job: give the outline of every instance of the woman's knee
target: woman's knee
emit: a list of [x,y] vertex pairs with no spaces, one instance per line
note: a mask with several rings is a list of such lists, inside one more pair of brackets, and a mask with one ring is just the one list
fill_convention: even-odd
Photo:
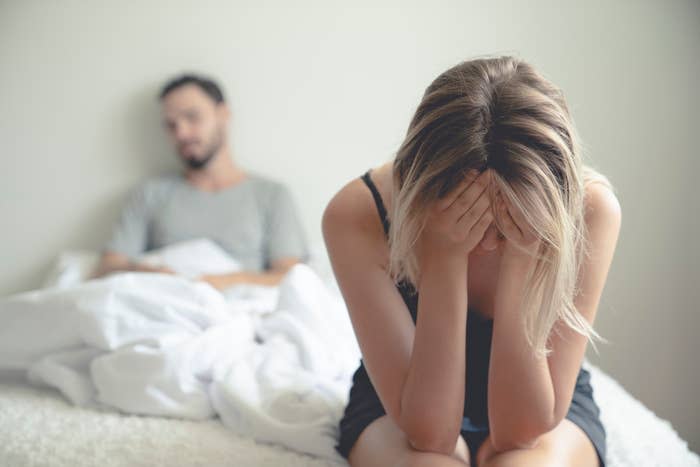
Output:
[[427,467],[431,466],[460,467],[469,466],[469,449],[461,435],[457,441],[455,451],[452,456],[419,451],[412,448],[405,435],[389,416],[383,416],[371,423],[360,435],[350,453],[349,462],[352,467]]
[[439,454],[419,452],[420,451],[409,452],[395,463],[393,467],[470,467],[470,464],[454,457]]
[[585,433],[570,420],[564,419],[556,428],[540,437],[536,445],[529,449],[518,449],[502,452],[497,452],[487,445],[481,447],[477,453],[477,467],[538,467],[587,466],[594,467],[599,465],[597,454],[592,443]]
[[496,453],[489,457],[482,460],[477,460],[477,467],[561,467],[561,464],[553,463],[552,453],[545,449],[543,446],[538,445],[532,448],[518,449]]

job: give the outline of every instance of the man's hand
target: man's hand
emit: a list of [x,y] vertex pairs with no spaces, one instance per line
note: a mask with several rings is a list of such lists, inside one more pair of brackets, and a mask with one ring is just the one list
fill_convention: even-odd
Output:
[[116,252],[105,252],[102,256],[98,265],[93,275],[93,278],[103,277],[115,272],[147,272],[151,273],[176,274],[174,270],[164,266],[151,266],[146,264],[133,261],[127,256]]
[[244,282],[242,273],[229,273],[231,274],[211,275],[204,275],[199,277],[198,280],[209,284],[215,288],[219,290],[224,290],[235,285],[240,284]]
[[277,286],[287,273],[295,264],[299,263],[299,258],[282,258],[274,261],[269,270],[262,272],[256,272],[244,271],[221,274],[204,275],[199,277],[198,280],[208,283],[219,290],[224,290],[231,287],[242,284],[247,284],[267,286]]
[[165,266],[161,266],[157,267],[147,265],[139,263],[132,263],[133,265],[131,271],[137,272],[141,272],[160,273],[165,274],[176,275],[177,273],[173,270]]

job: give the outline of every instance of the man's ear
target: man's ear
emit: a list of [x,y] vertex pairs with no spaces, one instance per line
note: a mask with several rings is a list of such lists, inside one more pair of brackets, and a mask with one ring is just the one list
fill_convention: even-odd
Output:
[[228,123],[232,120],[232,113],[229,107],[226,103],[220,103],[217,107],[217,111],[218,115]]

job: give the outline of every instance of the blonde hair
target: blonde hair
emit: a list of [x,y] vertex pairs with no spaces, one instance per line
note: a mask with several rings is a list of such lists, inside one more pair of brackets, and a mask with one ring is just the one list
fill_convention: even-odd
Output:
[[[538,355],[548,354],[547,342],[554,326],[559,320],[591,341],[599,336],[574,306],[578,274],[585,255],[584,186],[590,182],[609,183],[605,177],[582,164],[576,133],[562,92],[528,64],[514,57],[498,57],[464,62],[442,73],[427,89],[417,109],[393,164],[393,200],[391,214],[389,270],[394,279],[417,284],[420,273],[414,247],[425,226],[427,208],[455,188],[469,170],[492,168],[492,199],[497,189],[516,208],[522,212],[529,226],[541,239],[536,265],[528,277],[523,306],[528,341]],[[501,231],[502,221],[496,215],[495,222]]]

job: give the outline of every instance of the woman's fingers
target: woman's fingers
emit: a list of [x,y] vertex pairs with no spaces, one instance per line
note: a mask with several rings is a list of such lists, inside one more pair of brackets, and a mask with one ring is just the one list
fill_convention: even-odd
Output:
[[450,218],[457,222],[470,210],[485,192],[487,187],[488,187],[490,175],[487,170],[478,176],[454,201],[450,207],[445,211],[449,218]]
[[477,199],[473,203],[470,208],[457,219],[456,226],[457,230],[466,234],[470,232],[473,227],[481,218],[486,211],[489,211],[490,203],[487,191],[483,190]]
[[441,210],[445,210],[449,208],[455,201],[474,181],[479,175],[478,171],[472,168],[467,174],[464,180],[457,185],[446,197],[438,202],[438,208]]
[[524,233],[528,224],[524,217],[519,209],[514,208],[511,203],[504,199],[503,198],[504,205],[505,203],[506,208],[510,215],[513,220],[523,233]]
[[524,215],[514,208],[502,198],[497,201],[497,215],[501,221],[503,232],[510,242],[518,246],[521,250],[536,254],[540,241],[537,234],[532,230],[526,221]]
[[504,205],[506,210],[514,224],[518,227],[524,241],[527,243],[537,240],[537,236],[530,226],[529,222],[526,219],[522,211],[516,208],[510,203],[505,200],[503,200]]
[[499,199],[497,205],[498,214],[501,221],[503,232],[505,236],[511,238],[520,239],[523,234],[519,227],[516,223],[511,215],[509,210],[503,198],[499,196]]
[[[483,237],[489,227],[493,222],[494,214],[488,188],[491,181],[491,171],[487,170],[479,173],[473,169],[461,183],[444,198],[437,202],[432,213],[432,230],[446,236],[451,242],[462,243],[470,251]],[[515,225],[512,219],[510,224]]]
[[523,237],[526,242],[531,242],[535,240],[537,236],[530,226],[529,222],[526,219],[522,211],[512,206],[511,203],[507,203],[506,205],[509,212],[512,218],[522,233]]
[[491,225],[494,219],[493,213],[491,209],[487,208],[479,219],[476,223],[472,228],[469,234],[473,242],[474,247],[481,241],[490,225]]

